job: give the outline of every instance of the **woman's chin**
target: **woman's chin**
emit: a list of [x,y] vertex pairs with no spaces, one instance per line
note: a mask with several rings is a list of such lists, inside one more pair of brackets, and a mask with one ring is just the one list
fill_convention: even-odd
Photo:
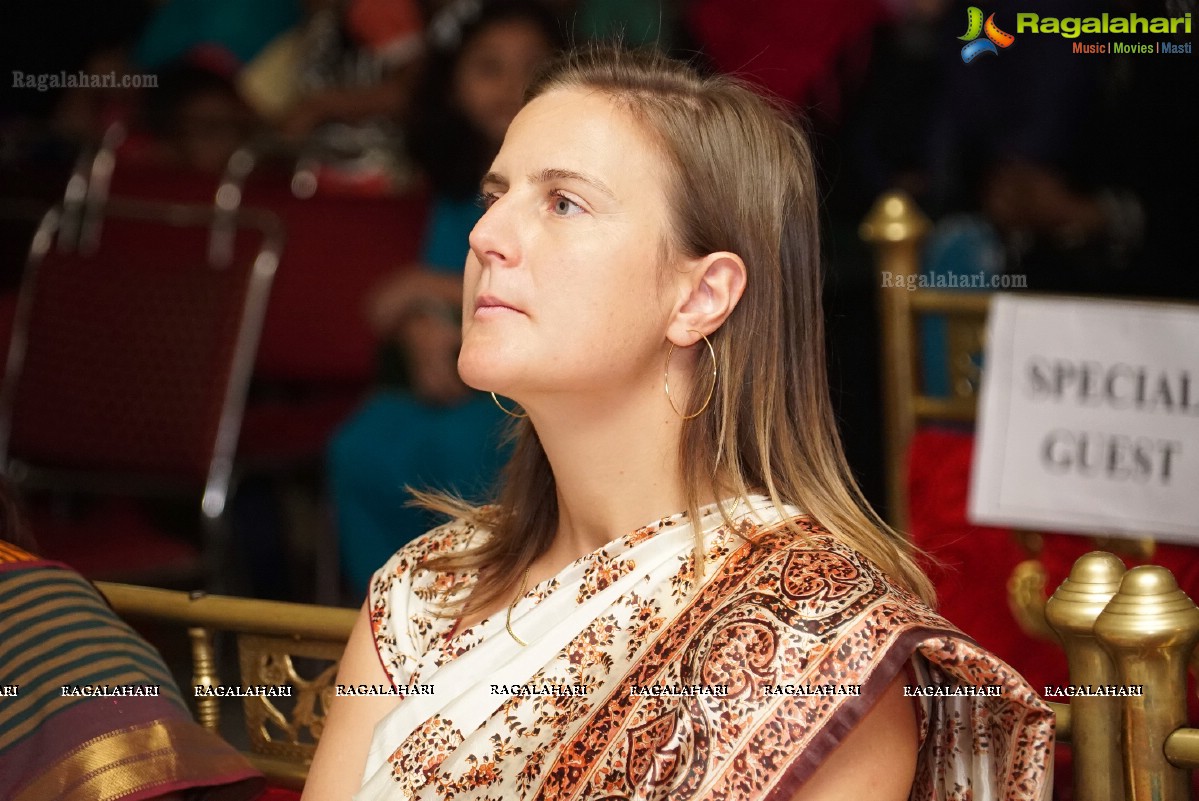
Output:
[[497,360],[481,358],[470,358],[465,352],[459,356],[458,371],[461,379],[468,386],[474,389],[485,392],[494,391],[498,394],[502,394],[500,387],[506,387],[511,383],[508,369],[498,369]]

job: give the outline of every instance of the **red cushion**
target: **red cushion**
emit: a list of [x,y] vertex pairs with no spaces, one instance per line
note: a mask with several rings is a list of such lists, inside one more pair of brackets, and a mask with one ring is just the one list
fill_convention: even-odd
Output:
[[39,553],[46,558],[67,563],[89,579],[144,583],[200,576],[201,556],[199,548],[187,539],[163,530],[153,523],[139,504],[127,499],[104,499],[83,510],[67,515],[35,500],[27,505],[29,524],[38,544]]
[[[1015,566],[1027,557],[1015,541],[1010,530],[972,525],[965,519],[973,442],[972,434],[925,428],[914,435],[909,458],[910,533],[915,543],[932,557],[924,565],[936,588],[940,612],[982,644],[1021,672],[1036,687],[1065,681],[1066,669],[1064,655],[1057,645],[1034,639],[1022,633],[1007,604],[1006,582]],[[1076,538],[1063,544],[1081,553],[1092,549],[1084,539]]]

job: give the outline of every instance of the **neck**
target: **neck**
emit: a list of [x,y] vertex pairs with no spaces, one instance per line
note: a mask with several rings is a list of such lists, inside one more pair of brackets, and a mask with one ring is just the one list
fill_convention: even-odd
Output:
[[592,399],[582,406],[573,405],[568,413],[530,410],[539,438],[554,473],[559,511],[558,530],[546,560],[562,565],[587,554],[649,522],[685,510],[687,503],[678,454],[683,421],[669,408],[659,382],[646,381],[633,388],[625,386],[618,395]]

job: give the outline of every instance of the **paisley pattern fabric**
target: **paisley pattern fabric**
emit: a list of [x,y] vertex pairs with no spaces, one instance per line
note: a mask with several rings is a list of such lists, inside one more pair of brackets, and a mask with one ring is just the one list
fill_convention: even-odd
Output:
[[529,590],[513,609],[512,626],[527,648],[507,634],[503,612],[463,630],[437,612],[437,602],[464,598],[476,576],[413,570],[425,556],[476,546],[487,533],[462,523],[448,524],[405,546],[374,576],[369,601],[377,651],[394,685],[425,685],[425,691],[405,696],[375,730],[359,800],[412,799],[495,801],[502,799],[790,799],[904,670],[920,712],[921,747],[912,799],[1048,799],[1053,736],[1053,715],[1020,676],[795,509],[775,510],[768,499],[754,496],[735,504],[727,522],[716,505],[701,511],[707,562],[703,583],[695,587],[692,524],[684,513],[650,523],[564,568],[557,576]]

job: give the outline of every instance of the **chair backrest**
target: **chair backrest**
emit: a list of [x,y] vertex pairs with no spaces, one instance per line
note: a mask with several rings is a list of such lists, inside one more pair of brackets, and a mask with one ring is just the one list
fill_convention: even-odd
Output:
[[[914,202],[901,192],[883,195],[863,224],[862,237],[876,247],[882,287],[879,298],[882,345],[888,520],[900,530],[908,530],[907,455],[911,437],[920,423],[934,421],[971,422],[975,419],[981,354],[991,293],[979,292],[966,293],[916,288],[921,269],[921,246],[930,224]],[[923,318],[938,318],[944,334],[942,360],[948,375],[948,394],[928,394],[921,372],[920,323]]]
[[98,219],[100,234],[87,247],[56,236],[62,212],[56,208],[46,215],[34,239],[20,292],[0,404],[0,456],[12,475],[24,482],[120,491],[202,490],[204,514],[213,517],[223,511],[246,391],[282,239],[281,226],[271,213],[240,211],[232,257],[223,265],[209,260],[209,237],[215,213],[211,207],[111,200]]
[[[362,311],[365,300],[385,278],[419,259],[429,201],[423,190],[383,196],[322,194],[298,198],[291,189],[290,174],[269,163],[255,167],[253,155],[241,150],[234,156],[221,182],[208,175],[114,161],[116,155],[100,150],[91,169],[85,209],[92,208],[109,196],[193,203],[212,203],[221,209],[220,219],[237,206],[270,209],[287,227],[289,245],[282,259],[262,333],[256,371],[258,377],[274,382],[323,385],[348,383],[364,391],[375,376],[377,340]],[[87,212],[81,227],[85,237],[93,227]]]
[[[184,697],[194,698],[197,720],[210,731],[220,734],[219,693],[208,688],[252,688],[260,694],[241,697],[250,749],[246,756],[276,785],[298,789],[302,787],[334,693],[337,669],[357,613],[349,609],[211,595],[101,582],[96,584],[118,614],[127,619],[157,621],[188,628],[192,649],[193,686],[184,689]],[[228,631],[235,635],[240,670],[237,677],[221,677],[215,655],[214,634]]]

